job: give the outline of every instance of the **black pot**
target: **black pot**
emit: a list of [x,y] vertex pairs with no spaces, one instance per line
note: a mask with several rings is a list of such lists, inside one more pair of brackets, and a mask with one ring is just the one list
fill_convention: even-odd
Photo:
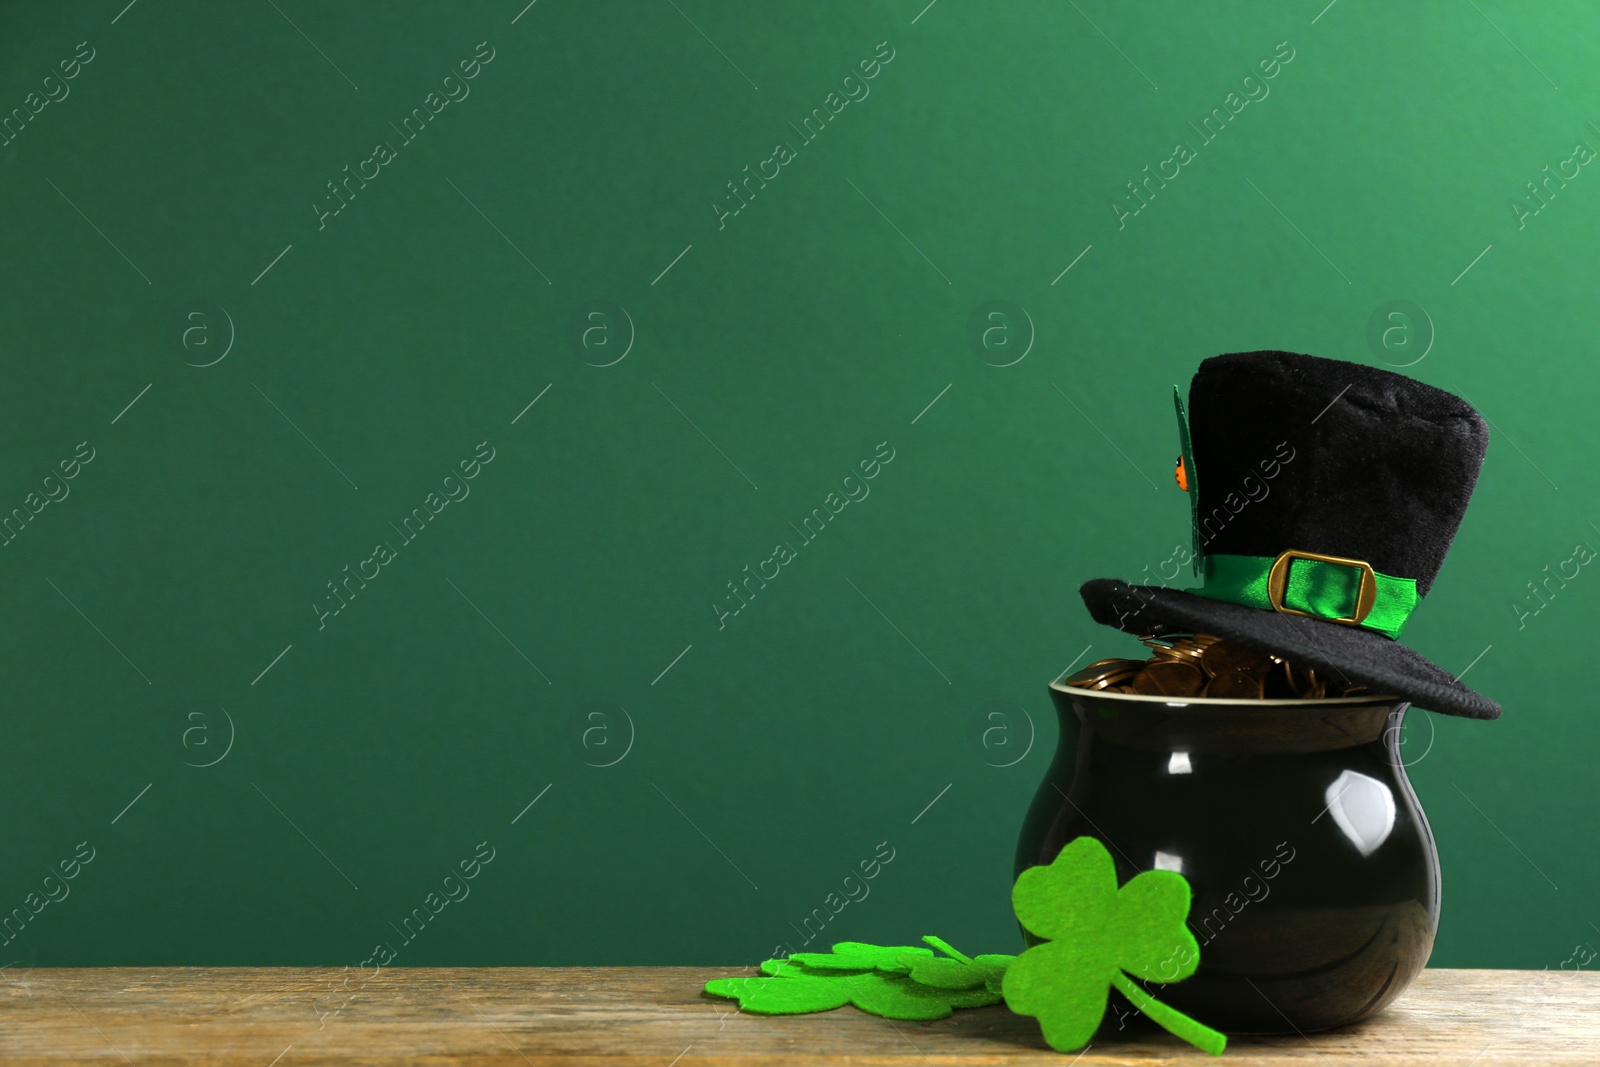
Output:
[[[1206,1024],[1230,1033],[1303,1033],[1352,1023],[1385,1007],[1417,976],[1430,955],[1439,915],[1439,864],[1433,836],[1406,775],[1399,751],[1400,726],[1409,704],[1379,697],[1275,701],[1153,697],[1077,690],[1057,682],[1050,687],[1061,725],[1057,754],[1027,814],[1018,845],[1016,872],[1051,862],[1066,843],[1083,834],[1102,840],[1114,858],[1120,883],[1147,869],[1170,869],[1185,875],[1194,893],[1189,922],[1201,949],[1198,970],[1182,983],[1146,985],[1151,994]],[[1131,1009],[1113,990],[1113,1006],[1119,1019]]]

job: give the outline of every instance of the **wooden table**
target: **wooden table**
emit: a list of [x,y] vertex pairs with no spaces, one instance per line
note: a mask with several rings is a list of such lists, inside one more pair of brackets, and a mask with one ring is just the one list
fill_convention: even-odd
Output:
[[0,1063],[197,1064],[291,1067],[311,1063],[464,1065],[625,1064],[653,1067],[753,1064],[1162,1064],[1181,1063],[1322,1064],[1339,1061],[1436,1067],[1600,1062],[1600,974],[1592,972],[1429,970],[1390,1008],[1365,1024],[1306,1037],[1233,1038],[1223,1059],[1217,1061],[1157,1031],[1117,1031],[1114,1022],[1077,1061],[1044,1047],[1035,1021],[996,1007],[957,1011],[952,1018],[931,1023],[892,1022],[847,1008],[807,1017],[764,1017],[734,1012],[732,1002],[701,993],[706,979],[745,973],[740,967],[610,968],[385,969],[378,974],[295,968],[140,968],[0,970]]

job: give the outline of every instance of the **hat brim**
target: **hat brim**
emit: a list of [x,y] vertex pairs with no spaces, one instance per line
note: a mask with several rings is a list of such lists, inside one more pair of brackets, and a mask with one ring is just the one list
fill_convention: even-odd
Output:
[[1501,715],[1500,705],[1468,687],[1417,652],[1378,632],[1298,615],[1247,607],[1163,587],[1135,586],[1111,578],[1087,581],[1079,590],[1094,621],[1137,635],[1165,632],[1204,632],[1258,651],[1279,655],[1348,684],[1361,684],[1379,694],[1396,696],[1427,710],[1469,718],[1494,719]]

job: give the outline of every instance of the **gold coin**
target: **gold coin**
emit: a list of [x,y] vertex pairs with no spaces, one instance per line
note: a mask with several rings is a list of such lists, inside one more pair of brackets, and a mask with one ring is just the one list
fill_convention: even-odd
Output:
[[1063,684],[1088,690],[1162,696],[1187,697],[1205,696],[1233,700],[1268,699],[1314,700],[1334,696],[1372,696],[1368,686],[1333,681],[1279,654],[1265,653],[1239,646],[1211,634],[1166,633],[1141,635],[1139,639],[1150,651],[1149,659],[1111,658],[1096,661],[1068,676]]
[[1158,636],[1148,635],[1140,638],[1141,642],[1157,653],[1167,653],[1187,657],[1195,656],[1209,643],[1213,643],[1216,639],[1208,641],[1196,640],[1196,635],[1166,635]]
[[1103,690],[1112,688],[1135,677],[1135,672],[1127,672],[1123,673],[1103,675],[1079,681],[1066,683],[1075,688],[1090,690]]
[[1206,646],[1202,655],[1202,662],[1207,672],[1214,677],[1231,671],[1242,670],[1254,673],[1264,673],[1271,667],[1272,661],[1267,654],[1220,641]]
[[1179,696],[1199,696],[1204,687],[1205,675],[1198,667],[1187,663],[1171,661],[1158,661],[1148,664],[1129,684],[1133,692],[1148,695]]
[[1301,698],[1308,697],[1313,686],[1314,678],[1313,672],[1308,668],[1301,667],[1291,661],[1285,661],[1284,669],[1289,686],[1295,696]]
[[1264,675],[1238,670],[1229,670],[1214,676],[1206,685],[1204,695],[1210,697],[1233,699],[1261,699],[1264,694]]
[[1127,672],[1113,675],[1100,679],[1092,683],[1079,686],[1081,688],[1096,690],[1107,690],[1130,691],[1126,683],[1137,677],[1137,672]]
[[1198,665],[1202,662],[1202,654],[1206,646],[1195,642],[1191,638],[1181,637],[1174,640],[1170,648],[1170,655],[1179,661],[1192,663]]
[[1100,690],[1130,679],[1144,667],[1141,661],[1117,658],[1099,661],[1069,676],[1062,684],[1078,688]]

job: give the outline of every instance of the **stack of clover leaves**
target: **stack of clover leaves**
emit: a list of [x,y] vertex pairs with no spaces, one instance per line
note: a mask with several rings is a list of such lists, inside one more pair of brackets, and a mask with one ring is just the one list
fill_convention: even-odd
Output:
[[1111,855],[1097,839],[1082,836],[1067,844],[1049,866],[1029,868],[1015,881],[1012,897],[1017,920],[1039,942],[1016,957],[994,954],[967,957],[933,935],[922,938],[931,948],[841,942],[828,953],[800,953],[762,963],[762,977],[715,979],[705,985],[708,993],[737,999],[742,1010],[763,1014],[794,1014],[832,1010],[848,1004],[888,1019],[933,1020],[949,1016],[954,1009],[1004,1003],[1017,1013],[1038,1017],[1045,1040],[1060,1052],[1085,1047],[1107,1011],[1109,987],[1115,986],[1138,1010],[1173,1034],[1216,1056],[1225,1049],[1226,1037],[1156,999],[1135,981],[1169,983],[1191,976],[1199,964],[1199,948],[1185,921],[1192,901],[1189,885],[1180,873],[1159,870],[1139,873],[1119,888]]
[[932,1020],[948,1017],[956,1007],[976,1007],[1000,1003],[1002,978],[1015,957],[1003,955],[964,956],[935,936],[923,939],[947,955],[938,958],[930,948],[878,946],[854,942],[836,943],[831,953],[800,953],[762,963],[764,977],[716,979],[705,985],[708,992],[738,999],[743,1010],[767,1014],[791,1014],[824,1011],[852,1004],[864,1011],[891,1019]]

